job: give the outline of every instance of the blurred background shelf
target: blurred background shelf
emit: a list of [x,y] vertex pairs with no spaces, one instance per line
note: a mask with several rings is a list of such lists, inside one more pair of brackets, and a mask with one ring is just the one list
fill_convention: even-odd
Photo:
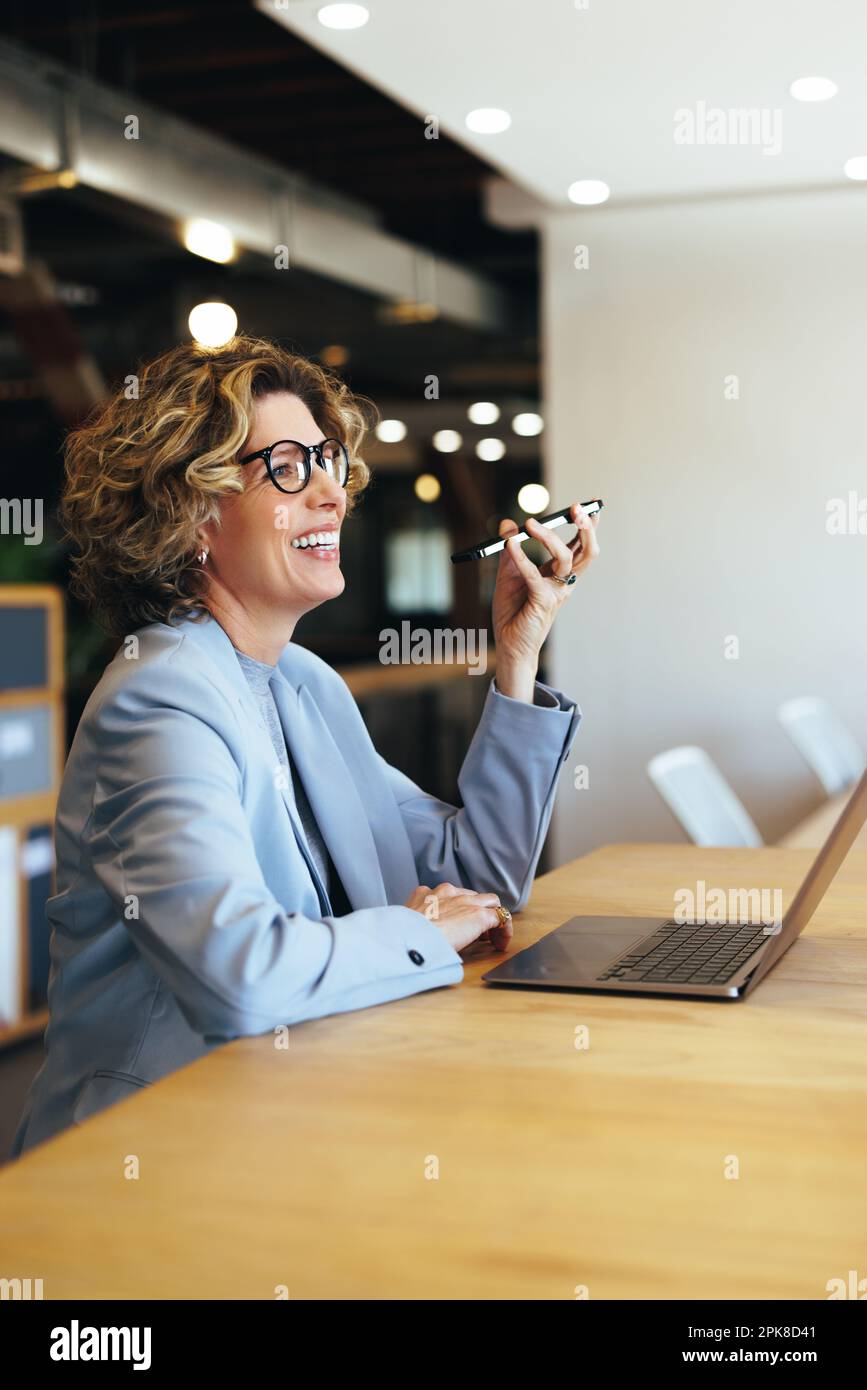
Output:
[[24,1040],[37,1037],[44,1032],[48,1022],[48,1009],[43,1009],[30,1014],[16,1024],[4,1027],[0,1024],[0,1048],[16,1044]]
[[0,1049],[39,1035],[46,1027],[50,932],[44,908],[55,887],[53,824],[58,790],[66,755],[63,642],[63,595],[58,587],[40,584],[0,584],[0,896]]

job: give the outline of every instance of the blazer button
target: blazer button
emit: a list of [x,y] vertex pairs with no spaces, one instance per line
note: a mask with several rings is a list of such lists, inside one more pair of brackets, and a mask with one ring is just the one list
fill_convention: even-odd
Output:
[[408,953],[410,960],[415,964],[419,966],[424,964],[424,958],[420,952],[412,948]]

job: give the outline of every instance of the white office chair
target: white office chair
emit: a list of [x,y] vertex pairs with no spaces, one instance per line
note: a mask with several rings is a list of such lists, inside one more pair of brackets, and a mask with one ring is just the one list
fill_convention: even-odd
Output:
[[694,843],[709,846],[737,846],[760,847],[763,841],[754,823],[743,805],[708,754],[699,746],[683,746],[658,754],[647,765],[647,775]]
[[782,703],[777,711],[779,720],[797,748],[819,780],[828,796],[833,797],[844,791],[858,780],[865,768],[865,758],[863,750],[826,700],[816,697],[800,697]]

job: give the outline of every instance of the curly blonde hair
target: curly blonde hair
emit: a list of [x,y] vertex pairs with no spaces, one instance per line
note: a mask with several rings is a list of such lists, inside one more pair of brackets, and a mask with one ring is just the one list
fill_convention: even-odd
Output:
[[370,476],[358,450],[375,417],[374,404],[319,365],[268,340],[238,335],[222,348],[210,349],[194,343],[180,344],[140,367],[136,396],[120,391],[65,439],[65,484],[57,516],[79,553],[72,557],[70,587],[111,635],[117,638],[153,621],[172,623],[203,608],[204,575],[197,562],[199,527],[212,522],[218,525],[221,498],[244,489],[243,470],[235,461],[250,434],[255,401],[274,392],[291,392],[303,401],[326,436],[342,438],[350,455],[347,508],[351,509]]

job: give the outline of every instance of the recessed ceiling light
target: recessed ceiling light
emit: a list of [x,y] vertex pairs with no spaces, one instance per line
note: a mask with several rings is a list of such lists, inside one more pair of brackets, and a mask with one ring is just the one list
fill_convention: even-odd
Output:
[[226,263],[234,258],[236,251],[235,242],[229,231],[222,225],[206,219],[192,219],[184,224],[184,245],[189,251],[202,257],[218,263]]
[[407,428],[404,422],[397,419],[382,419],[375,428],[375,434],[380,441],[388,443],[399,443],[406,437]]
[[234,337],[238,323],[237,314],[231,306],[222,302],[204,302],[197,305],[191,310],[188,320],[189,331],[196,342],[203,346],[216,348],[224,345]]
[[443,429],[434,433],[432,440],[433,447],[439,452],[448,453],[456,452],[462,445],[462,437],[459,432],[449,429]]
[[355,3],[333,3],[322,7],[317,13],[318,20],[325,27],[333,29],[355,29],[364,26],[369,20],[369,12],[365,6]]
[[804,102],[819,102],[827,100],[835,96],[838,91],[837,85],[830,79],[818,76],[800,78],[793,81],[790,86],[790,94],[794,99]]
[[573,182],[568,189],[568,198],[574,203],[581,205],[591,205],[603,203],[610,197],[610,188],[604,181],[593,179],[586,179]]
[[536,483],[530,483],[522,486],[517,495],[518,504],[524,514],[529,515],[535,515],[543,512],[550,503],[550,496],[548,491],[543,485]]
[[437,500],[441,493],[441,486],[439,481],[434,475],[425,473],[418,476],[415,481],[414,488],[415,494],[422,502],[431,503]]
[[477,133],[493,134],[500,133],[509,128],[511,121],[509,113],[502,109],[496,108],[481,108],[470,111],[466,116],[465,121],[468,128]]
[[489,425],[494,423],[499,419],[500,409],[495,403],[487,401],[480,401],[470,405],[467,413],[471,422],[477,425]]
[[544,425],[541,415],[533,412],[522,412],[514,417],[511,423],[513,431],[520,436],[529,437],[537,436],[542,432]]
[[844,172],[847,177],[853,180],[862,181],[867,180],[867,155],[849,158],[844,166]]
[[495,462],[502,458],[507,450],[503,441],[497,438],[490,437],[479,440],[476,446],[475,452],[479,458],[485,461]]

